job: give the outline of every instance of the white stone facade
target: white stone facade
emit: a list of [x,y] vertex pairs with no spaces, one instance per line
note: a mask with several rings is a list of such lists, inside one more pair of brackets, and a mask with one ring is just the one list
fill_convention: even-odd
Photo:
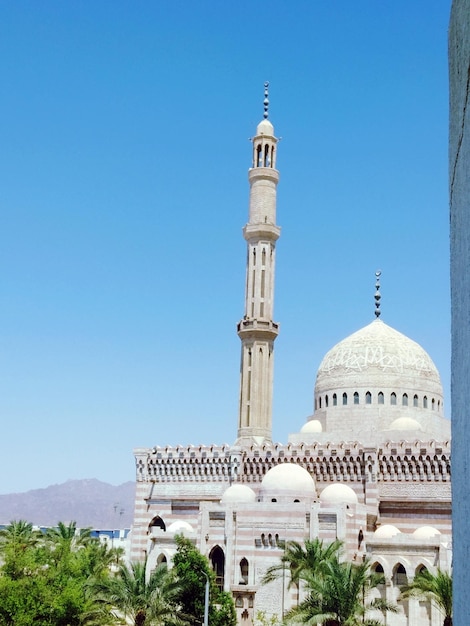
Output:
[[[303,590],[289,588],[287,578],[264,586],[259,583],[268,567],[279,562],[284,542],[318,537],[328,542],[340,538],[345,542],[345,558],[358,562],[368,556],[376,570],[385,574],[386,584],[376,592],[395,602],[399,595],[399,588],[422,567],[449,569],[451,558],[450,430],[444,412],[442,389],[438,373],[430,357],[420,346],[377,319],[330,350],[319,367],[314,396],[314,412],[300,432],[290,435],[288,444],[274,444],[271,440],[272,349],[279,326],[273,322],[274,268],[274,246],[280,231],[276,225],[275,198],[279,174],[275,168],[277,143],[271,123],[266,119],[259,124],[253,143],[253,166],[250,170],[250,219],[244,230],[248,253],[245,315],[237,329],[242,342],[242,380],[238,439],[235,444],[145,448],[135,450],[137,487],[131,558],[148,558],[149,569],[164,559],[170,563],[175,551],[175,535],[182,532],[208,557],[215,570],[219,584],[234,596],[239,624],[252,626],[259,611],[279,617],[297,602]],[[437,626],[443,619],[429,604],[413,600],[400,603],[400,614],[386,616],[388,626]]]

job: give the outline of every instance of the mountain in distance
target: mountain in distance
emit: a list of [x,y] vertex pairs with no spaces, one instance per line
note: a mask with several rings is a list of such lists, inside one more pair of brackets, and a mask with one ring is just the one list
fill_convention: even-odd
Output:
[[8,524],[14,520],[24,520],[38,526],[55,526],[59,521],[68,523],[74,520],[79,528],[108,529],[106,530],[130,528],[132,524],[135,492],[135,482],[127,482],[118,486],[114,486],[95,479],[85,479],[81,480],[69,480],[61,484],[52,485],[46,488],[31,490],[27,492],[0,495],[0,524]]

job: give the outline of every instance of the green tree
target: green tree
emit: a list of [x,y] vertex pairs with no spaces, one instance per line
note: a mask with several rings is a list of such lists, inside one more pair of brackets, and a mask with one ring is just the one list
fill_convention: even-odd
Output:
[[187,538],[180,535],[175,538],[177,546],[177,551],[173,559],[174,570],[180,585],[179,599],[183,613],[189,616],[191,626],[199,626],[203,623],[204,611],[206,576],[208,576],[210,583],[209,626],[236,626],[236,614],[233,600],[230,594],[220,590],[215,581],[215,575],[206,557],[199,552]]
[[286,570],[290,570],[290,578],[289,585],[295,584],[298,585],[301,579],[311,576],[316,572],[321,570],[326,562],[337,557],[342,550],[343,544],[340,540],[336,540],[330,543],[325,543],[321,540],[317,538],[311,540],[306,540],[304,544],[294,541],[287,543],[279,563],[268,568],[262,580],[262,584],[266,584],[284,575]]
[[47,528],[45,535],[45,541],[48,542],[59,559],[66,557],[71,553],[79,549],[87,546],[94,542],[91,535],[91,528],[78,529],[75,521],[71,522],[67,525],[59,521],[56,527]]
[[401,587],[401,598],[405,599],[411,597],[419,597],[430,601],[443,613],[444,617],[443,626],[452,626],[452,575],[439,569],[434,575],[428,570],[423,568],[414,578],[410,584]]
[[276,615],[270,615],[269,617],[265,611],[258,611],[255,616],[254,621],[254,626],[280,626],[281,624],[279,617]]
[[10,579],[18,579],[23,576],[26,572],[30,572],[33,565],[31,561],[32,550],[36,548],[40,540],[40,533],[34,530],[32,524],[22,520],[14,520],[0,531],[0,556],[3,563],[2,570]]
[[307,598],[285,616],[287,620],[309,624],[322,624],[322,626],[377,626],[383,623],[379,620],[369,617],[370,613],[377,611],[383,612],[388,611],[396,612],[396,607],[379,598],[371,599],[371,591],[383,582],[383,576],[371,571],[368,561],[358,564],[347,562],[340,562],[338,556],[323,562],[322,569],[304,577],[308,592]]
[[[53,626],[93,626],[109,622],[100,607],[95,601],[86,584],[90,576],[106,578],[109,574],[109,550],[90,537],[88,532],[78,532],[74,523],[68,525],[60,524],[57,529],[42,533],[34,531],[31,524],[21,521],[12,523],[0,532],[0,550],[3,562],[0,568],[0,626],[28,626],[32,625]],[[87,536],[87,541],[81,541]]]
[[89,582],[95,599],[109,615],[128,620],[135,626],[145,626],[180,625],[187,623],[181,613],[178,600],[179,585],[172,572],[167,569],[166,564],[162,564],[146,578],[146,562],[132,562],[129,567],[122,563],[115,575],[103,580]]

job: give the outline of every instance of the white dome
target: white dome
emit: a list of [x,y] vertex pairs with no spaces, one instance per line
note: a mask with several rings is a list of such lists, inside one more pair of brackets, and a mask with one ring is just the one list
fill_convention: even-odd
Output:
[[358,500],[357,495],[351,487],[341,483],[335,483],[324,488],[320,495],[320,500],[322,503],[333,504],[357,504]]
[[[419,423],[425,427],[433,425],[441,427],[435,420],[443,417],[443,395],[439,373],[427,352],[414,341],[377,319],[341,341],[326,354],[318,369],[315,385],[315,413],[322,411],[325,419],[322,423],[326,431],[343,430],[345,426],[354,430],[352,437],[357,437],[357,431],[367,430],[375,432],[388,429],[390,423],[396,418],[420,415]],[[417,428],[408,422],[404,430]],[[368,410],[367,419],[358,413]]]
[[342,381],[349,378],[355,379],[351,386],[359,386],[357,381],[362,379],[365,374],[366,381],[369,385],[371,373],[390,378],[397,376],[402,380],[408,376],[414,379],[417,375],[431,385],[436,385],[441,392],[440,378],[436,367],[430,357],[420,345],[378,319],[338,343],[326,354],[319,367],[317,378],[321,380],[325,375],[329,378],[340,376]]
[[177,520],[171,524],[168,528],[168,533],[180,534],[184,535],[188,533],[193,533],[194,531],[193,527],[187,522],[182,520]]
[[386,524],[379,527],[374,533],[374,537],[379,538],[391,538],[402,533],[399,529],[392,525]]
[[318,433],[322,432],[322,425],[320,421],[315,419],[311,419],[305,423],[302,427],[300,431],[302,433]]
[[270,121],[266,119],[264,119],[258,124],[256,134],[259,135],[263,135],[274,136],[274,128]]
[[226,504],[229,503],[255,502],[256,498],[256,494],[251,488],[246,485],[240,484],[234,484],[225,490],[223,494],[220,502]]
[[406,417],[402,417],[396,419],[390,424],[389,429],[390,430],[422,430],[422,428],[418,421],[412,418]]
[[263,499],[270,497],[280,497],[291,500],[300,497],[316,498],[316,493],[314,481],[308,471],[296,464],[287,462],[275,466],[268,471],[261,482],[260,495]]
[[431,526],[423,526],[418,528],[413,532],[413,536],[420,539],[429,539],[429,538],[437,536],[441,534],[440,531],[435,528]]

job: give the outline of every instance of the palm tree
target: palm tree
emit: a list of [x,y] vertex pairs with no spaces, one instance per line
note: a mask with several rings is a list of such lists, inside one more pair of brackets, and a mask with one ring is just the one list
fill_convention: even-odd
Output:
[[432,574],[428,569],[423,569],[417,573],[412,582],[406,585],[401,588],[401,598],[416,597],[420,597],[428,600],[435,604],[444,615],[443,626],[452,626],[452,575],[437,568],[436,574]]
[[46,532],[46,539],[57,546],[57,548],[67,552],[72,551],[80,547],[85,546],[92,540],[91,533],[91,528],[77,529],[76,521],[72,521],[67,525],[62,522],[58,522],[57,527],[53,528],[48,528]]
[[15,520],[0,530],[0,553],[9,545],[24,546],[22,547],[34,545],[37,542],[38,536],[37,532],[33,528],[32,524],[23,520]]
[[0,553],[3,563],[3,570],[11,579],[17,579],[23,575],[26,570],[31,570],[32,566],[32,551],[38,544],[41,536],[40,532],[34,530],[32,524],[23,520],[14,520],[0,531]]
[[178,616],[179,607],[176,599],[179,587],[171,571],[167,569],[166,564],[160,564],[146,580],[146,562],[132,562],[129,567],[122,563],[115,576],[103,580],[95,580],[91,585],[96,601],[109,610],[116,616],[122,618],[136,626],[160,626],[165,625],[183,626],[186,622],[183,616]]
[[325,626],[379,626],[381,622],[368,616],[371,612],[378,611],[384,612],[389,611],[396,612],[396,607],[379,598],[369,600],[371,591],[383,582],[383,576],[371,571],[368,561],[358,564],[347,562],[341,562],[335,557],[323,563],[321,572],[315,572],[305,578],[309,595],[298,606],[294,608],[286,615],[286,619],[307,624],[321,624]]
[[339,555],[343,546],[343,542],[337,539],[329,544],[325,544],[322,540],[316,538],[312,540],[306,540],[304,544],[294,541],[287,543],[279,564],[272,566],[268,568],[262,580],[262,584],[266,584],[284,575],[285,569],[290,569],[290,578],[289,587],[293,584],[298,585],[301,580],[306,578],[321,570],[325,564]]

